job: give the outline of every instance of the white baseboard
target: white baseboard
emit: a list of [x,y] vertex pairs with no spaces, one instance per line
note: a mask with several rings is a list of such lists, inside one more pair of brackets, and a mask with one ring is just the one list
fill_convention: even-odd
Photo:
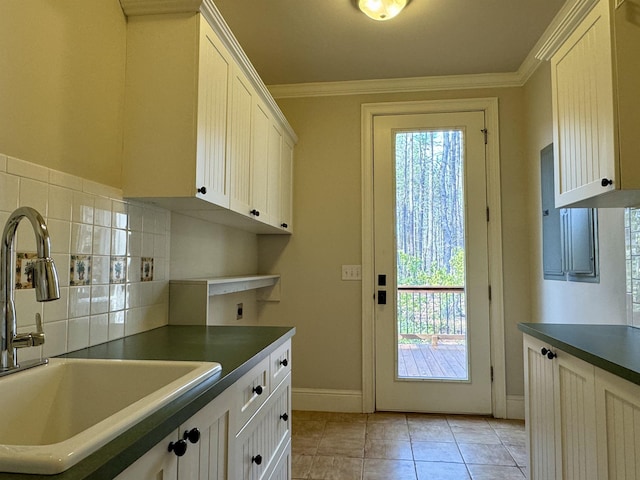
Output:
[[507,395],[507,419],[525,419],[525,401],[524,396],[518,395]]
[[292,388],[292,410],[316,411],[339,412],[353,412],[358,413],[362,412],[362,392],[354,390],[347,390]]

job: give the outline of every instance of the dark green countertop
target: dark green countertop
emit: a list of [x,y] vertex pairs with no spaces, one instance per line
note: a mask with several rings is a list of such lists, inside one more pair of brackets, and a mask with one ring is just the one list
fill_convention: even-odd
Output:
[[167,326],[67,354],[63,357],[80,358],[214,361],[222,364],[222,372],[211,377],[143,420],[73,467],[58,475],[31,475],[11,473],[0,473],[0,480],[31,480],[38,479],[61,480],[107,480],[114,477],[231,385],[279,346],[295,334],[295,329],[290,327],[236,326]]
[[640,329],[623,325],[600,325],[528,323],[521,323],[517,326],[521,331],[572,355],[633,383],[640,385]]

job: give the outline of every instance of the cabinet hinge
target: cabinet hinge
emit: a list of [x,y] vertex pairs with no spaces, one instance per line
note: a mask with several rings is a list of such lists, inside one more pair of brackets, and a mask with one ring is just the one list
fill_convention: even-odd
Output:
[[494,368],[492,365],[490,368],[490,377],[492,384],[494,380]]
[[486,208],[486,221],[489,222],[490,220],[490,210],[488,206]]
[[490,302],[492,299],[492,294],[491,285],[489,285],[488,288],[488,298]]
[[484,142],[486,146],[488,142],[488,130],[486,128],[481,130],[481,131],[484,135]]

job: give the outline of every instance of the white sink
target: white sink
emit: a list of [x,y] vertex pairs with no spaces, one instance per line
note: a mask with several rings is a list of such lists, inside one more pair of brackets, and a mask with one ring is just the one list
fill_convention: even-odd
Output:
[[197,384],[221,370],[220,364],[213,362],[195,362],[142,360],[51,359],[49,364],[37,367],[0,378],[0,472],[47,474],[60,473],[89,455],[133,425]]

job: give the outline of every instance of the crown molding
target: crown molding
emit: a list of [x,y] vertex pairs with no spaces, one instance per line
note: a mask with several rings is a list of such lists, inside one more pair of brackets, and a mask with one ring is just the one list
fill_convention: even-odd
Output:
[[506,73],[465,75],[420,77],[336,82],[324,82],[268,86],[269,90],[274,98],[284,98],[349,95],[411,92],[449,90],[474,89],[504,87],[517,87],[522,85],[517,72]]
[[545,31],[534,49],[537,49],[535,54],[536,58],[546,61],[550,60],[553,55],[596,4],[598,0],[573,0],[565,3]]
[[119,0],[122,9],[126,16],[146,15],[168,13],[195,13],[199,11],[202,0]]

